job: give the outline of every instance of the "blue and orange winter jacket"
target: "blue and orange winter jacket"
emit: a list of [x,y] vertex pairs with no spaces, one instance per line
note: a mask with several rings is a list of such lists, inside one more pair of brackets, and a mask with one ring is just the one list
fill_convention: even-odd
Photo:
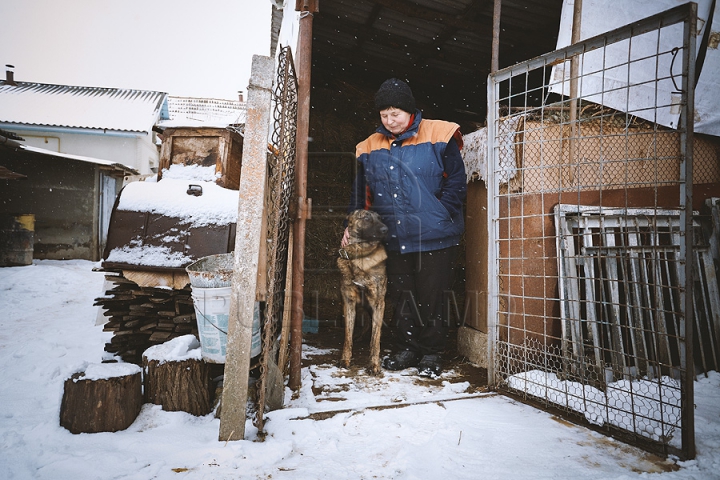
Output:
[[436,250],[458,245],[464,228],[462,205],[466,195],[466,174],[460,151],[462,140],[458,124],[437,120],[425,120],[418,109],[410,127],[396,138],[384,126],[380,126],[375,133],[357,145],[358,174],[353,184],[349,211],[362,208],[371,208],[380,214],[388,228],[386,246],[388,250],[404,253]]

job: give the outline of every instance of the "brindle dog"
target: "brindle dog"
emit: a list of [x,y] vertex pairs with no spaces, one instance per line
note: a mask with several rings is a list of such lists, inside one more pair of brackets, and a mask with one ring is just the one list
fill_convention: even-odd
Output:
[[343,298],[345,322],[345,338],[343,351],[340,363],[342,367],[349,367],[352,356],[353,333],[356,315],[356,306],[361,305],[364,299],[372,311],[372,325],[369,372],[374,375],[380,374],[380,337],[384,314],[387,280],[385,263],[387,255],[382,242],[388,230],[376,212],[365,210],[355,210],[348,217],[348,244],[339,250],[338,266],[342,274],[341,294]]

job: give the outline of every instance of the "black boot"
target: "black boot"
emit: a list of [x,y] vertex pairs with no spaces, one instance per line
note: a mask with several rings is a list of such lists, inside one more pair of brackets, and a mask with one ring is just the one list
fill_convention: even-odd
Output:
[[420,359],[420,354],[409,350],[403,350],[383,359],[383,367],[388,370],[395,371],[417,366]]
[[418,373],[421,376],[430,377],[434,377],[439,375],[442,371],[442,365],[440,355],[434,354],[430,354],[428,355],[424,355],[417,365]]

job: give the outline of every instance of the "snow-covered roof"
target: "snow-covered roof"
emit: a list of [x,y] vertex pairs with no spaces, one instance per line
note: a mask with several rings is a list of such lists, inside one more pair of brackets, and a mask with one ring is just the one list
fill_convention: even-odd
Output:
[[245,123],[246,115],[246,102],[220,99],[168,96],[167,101],[167,112],[158,123],[160,128],[177,127],[203,127],[224,128],[229,125]]
[[26,145],[18,147],[28,152],[57,157],[94,164],[107,167],[111,167],[116,170],[122,171],[126,174],[138,175],[140,173],[137,170],[124,164],[113,161],[96,158],[70,154],[57,152]]
[[23,82],[17,82],[13,85],[3,82],[0,86],[0,125],[9,126],[28,126],[56,128],[72,128],[124,132],[149,132],[160,117],[167,94],[162,92],[142,90],[58,85]]
[[228,245],[234,245],[234,225],[237,221],[239,192],[221,187],[214,182],[218,177],[214,166],[172,164],[169,169],[164,169],[161,181],[154,178],[127,184],[122,191],[112,215],[104,261],[105,267],[129,269],[181,269],[207,255],[222,253],[228,253]]
[[[118,202],[117,209],[122,211],[145,212],[151,212],[156,214],[179,219],[178,221],[191,226],[200,227],[211,225],[228,225],[237,221],[238,207],[238,191],[224,188],[219,186],[213,181],[206,181],[180,176],[174,178],[168,173],[164,173],[162,180],[156,182],[152,181],[132,182],[125,187]],[[199,195],[192,195],[188,193],[190,184],[198,187]],[[214,169],[214,167],[201,167],[193,165],[197,170],[206,169]],[[172,165],[173,169],[180,165]]]
[[8,139],[4,144],[5,147],[21,150],[32,153],[78,161],[99,165],[105,167],[111,168],[124,174],[139,175],[138,171],[131,167],[117,162],[91,157],[62,153],[26,145],[14,140]]

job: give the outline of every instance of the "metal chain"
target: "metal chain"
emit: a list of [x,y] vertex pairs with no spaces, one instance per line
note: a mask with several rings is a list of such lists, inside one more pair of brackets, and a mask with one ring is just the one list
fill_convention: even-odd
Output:
[[297,81],[290,47],[282,47],[278,57],[277,77],[273,90],[273,118],[274,124],[268,156],[268,186],[266,199],[267,221],[267,296],[263,313],[262,351],[260,365],[260,375],[257,392],[258,404],[254,424],[261,433],[264,425],[264,414],[267,400],[266,395],[269,381],[268,372],[271,362],[277,362],[277,331],[282,319],[286,283],[289,242],[289,234],[291,226],[290,213],[291,200],[294,193],[296,125],[297,111]]

